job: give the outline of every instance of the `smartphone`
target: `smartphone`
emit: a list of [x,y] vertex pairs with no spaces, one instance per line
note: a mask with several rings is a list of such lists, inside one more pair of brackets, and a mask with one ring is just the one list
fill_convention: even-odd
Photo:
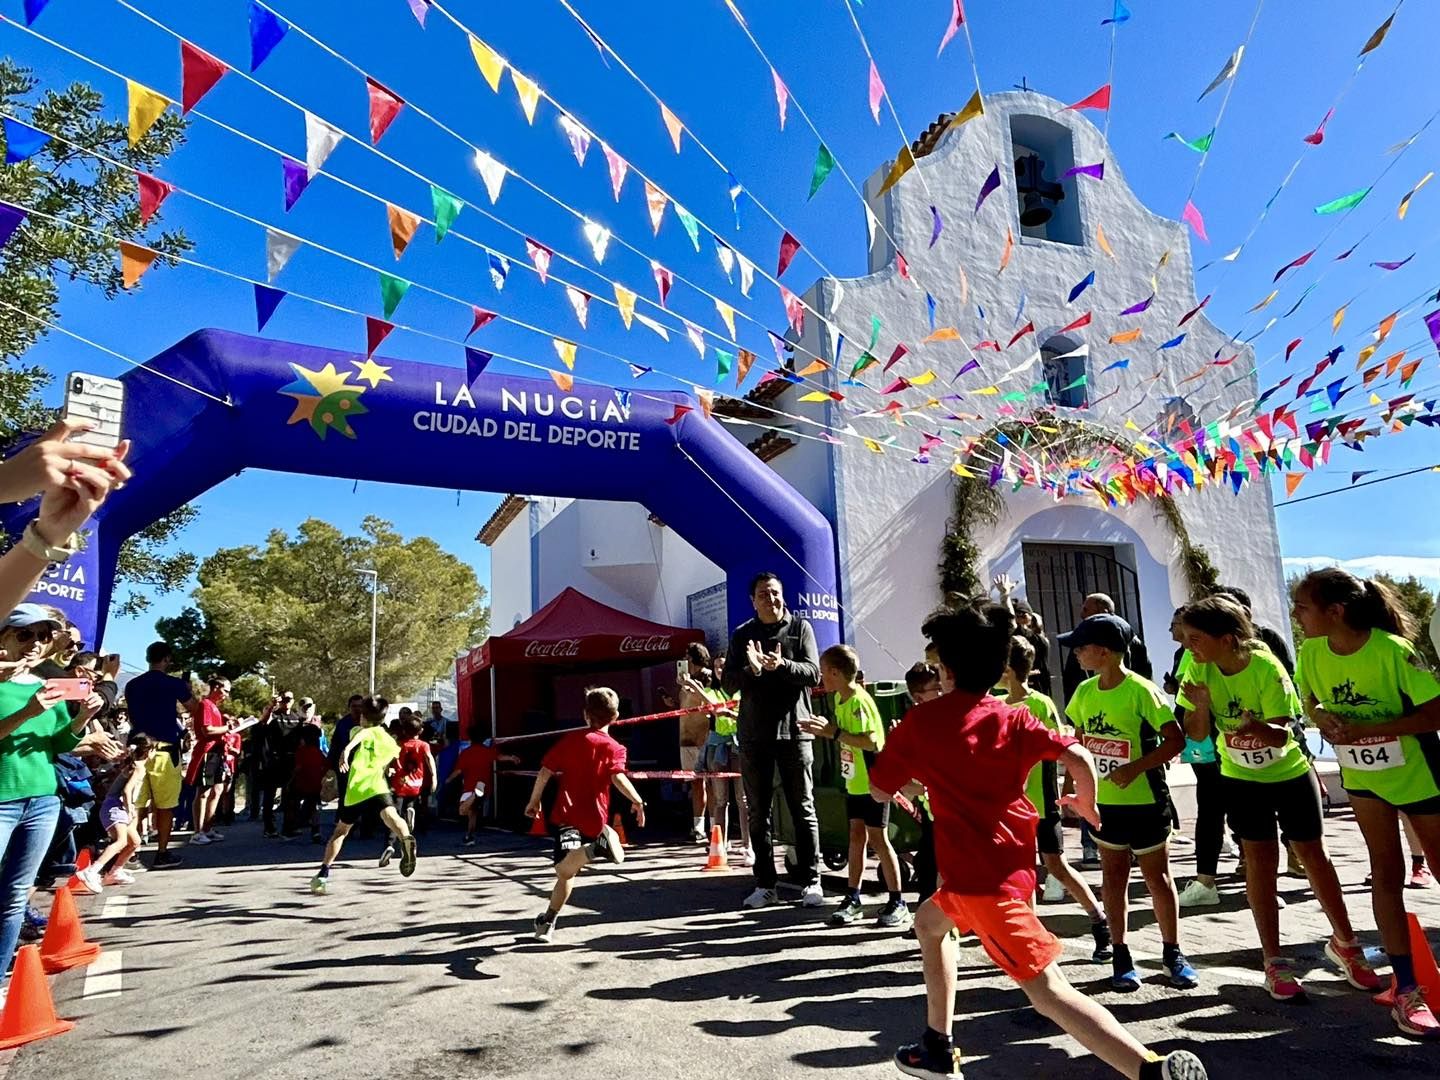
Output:
[[677,685],[683,685],[684,680],[689,676],[689,665],[687,660],[680,660],[676,662],[676,673]]
[[124,396],[124,386],[120,381],[91,374],[72,372],[66,378],[66,390],[62,418],[90,424],[90,430],[76,434],[71,438],[76,442],[107,448],[114,448],[120,443]]
[[89,697],[92,690],[92,685],[90,679],[51,679],[44,684],[48,688],[62,690],[62,700],[71,701],[82,701]]

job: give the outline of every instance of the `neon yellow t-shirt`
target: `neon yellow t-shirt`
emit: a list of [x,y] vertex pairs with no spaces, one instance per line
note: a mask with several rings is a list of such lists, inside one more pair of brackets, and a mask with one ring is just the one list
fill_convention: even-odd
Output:
[[[874,743],[874,752],[878,753],[884,746],[885,734],[884,725],[874,700],[863,687],[857,687],[852,697],[842,701],[836,695],[835,720],[838,731],[856,735],[869,735]],[[841,762],[841,774],[845,778],[847,795],[868,796],[870,792],[865,751],[838,743]]]
[[1185,681],[1205,685],[1210,693],[1212,726],[1218,734],[1221,774],[1227,778],[1266,783],[1281,782],[1305,775],[1310,766],[1293,734],[1287,728],[1285,744],[1279,747],[1266,746],[1254,737],[1234,734],[1252,719],[1263,721],[1278,718],[1292,718],[1300,715],[1300,702],[1285,669],[1268,649],[1254,649],[1245,668],[1234,675],[1226,675],[1213,663],[1190,662],[1176,703],[1187,709],[1194,708],[1182,692]]
[[1160,689],[1147,679],[1127,670],[1122,682],[1112,690],[1100,690],[1098,675],[1079,685],[1067,704],[1066,715],[1075,723],[1077,737],[1094,758],[1098,776],[1097,803],[1101,805],[1151,805],[1157,803],[1163,777],[1161,770],[1151,770],[1146,776],[1137,778],[1127,788],[1121,788],[1108,778],[1116,768],[1138,760],[1159,745],[1159,732],[1165,725],[1177,723]]
[[[1440,682],[1408,641],[1393,634],[1373,629],[1366,643],[1352,655],[1342,656],[1333,653],[1326,638],[1307,638],[1299,649],[1296,680],[1303,700],[1315,699],[1319,707],[1360,725],[1385,722],[1403,716],[1440,695]],[[1420,736],[1372,736],[1362,742],[1335,747],[1346,791],[1367,791],[1399,807],[1440,796],[1440,737],[1433,732]]]
[[[716,734],[725,737],[734,736],[738,730],[738,714],[733,710],[727,710],[714,712],[714,730]],[[720,704],[732,699],[732,695],[727,695],[722,689],[710,688],[704,688],[701,693],[710,704]],[[738,691],[733,697],[738,700]]]
[[[1012,704],[1023,706],[1045,726],[1051,730],[1059,730],[1059,715],[1058,708],[1050,697],[1038,691],[1031,690],[1023,700]],[[1048,804],[1054,802],[1054,798],[1047,799],[1045,773],[1048,768],[1054,778],[1055,762],[1036,762],[1027,780],[1026,796],[1043,817]],[[1058,792],[1051,792],[1050,795],[1058,798]]]
[[344,805],[351,806],[390,792],[390,787],[385,772],[386,767],[399,756],[399,747],[385,728],[378,725],[361,729],[350,762],[345,791]]

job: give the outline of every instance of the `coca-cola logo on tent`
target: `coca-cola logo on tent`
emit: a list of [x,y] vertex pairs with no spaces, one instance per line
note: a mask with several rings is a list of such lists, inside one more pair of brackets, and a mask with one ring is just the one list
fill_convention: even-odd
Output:
[[577,658],[580,652],[581,639],[573,638],[547,642],[531,641],[525,646],[524,656],[528,658]]
[[648,636],[627,636],[622,638],[619,647],[620,653],[661,653],[668,652],[671,647],[671,638],[667,635],[652,635]]

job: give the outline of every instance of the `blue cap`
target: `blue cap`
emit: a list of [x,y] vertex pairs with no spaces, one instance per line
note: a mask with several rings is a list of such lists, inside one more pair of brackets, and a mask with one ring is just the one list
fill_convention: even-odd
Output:
[[1072,649],[1087,645],[1098,645],[1122,654],[1129,648],[1134,636],[1129,623],[1119,616],[1106,613],[1085,618],[1072,632],[1058,635],[1057,640],[1060,645]]
[[0,625],[0,629],[6,629],[14,627],[27,627],[47,623],[58,629],[62,625],[49,610],[41,605],[33,603],[21,603],[15,607],[9,616]]

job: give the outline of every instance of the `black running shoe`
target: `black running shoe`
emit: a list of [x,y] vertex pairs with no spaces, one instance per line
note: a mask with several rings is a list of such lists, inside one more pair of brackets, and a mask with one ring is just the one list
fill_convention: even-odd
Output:
[[901,1072],[909,1076],[924,1078],[928,1080],[964,1080],[961,1068],[961,1053],[957,1047],[942,1053],[930,1050],[922,1041],[900,1047],[893,1060]]
[[534,934],[537,939],[548,944],[552,941],[556,917],[549,914],[548,910],[534,918]]
[[1098,963],[1111,959],[1113,954],[1111,932],[1107,921],[1092,922],[1092,935],[1094,939],[1095,947],[1092,956],[1092,961]]
[[400,843],[401,850],[400,873],[405,877],[411,876],[415,869],[417,857],[417,847],[414,835],[401,838]]
[[183,864],[182,858],[168,851],[157,853],[152,860],[151,869],[157,870],[174,868]]
[[1203,1064],[1198,1057],[1189,1051],[1181,1050],[1171,1052],[1162,1061],[1162,1077],[1166,1080],[1207,1080],[1208,1075]]

